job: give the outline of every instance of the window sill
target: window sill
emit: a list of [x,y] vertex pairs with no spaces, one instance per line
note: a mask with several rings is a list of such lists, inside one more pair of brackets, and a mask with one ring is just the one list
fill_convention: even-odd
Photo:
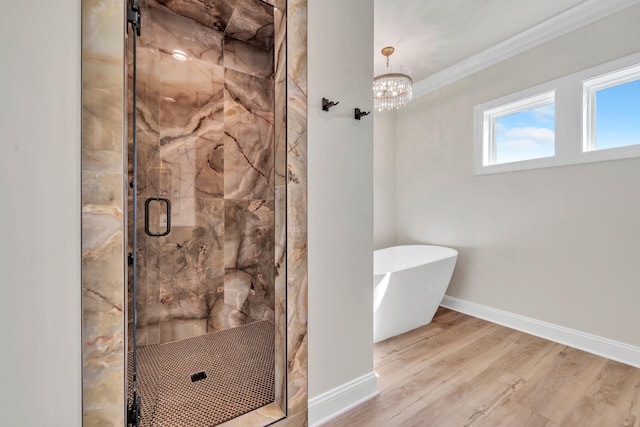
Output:
[[616,160],[635,158],[640,158],[640,145],[603,149],[576,153],[572,155],[558,156],[535,159],[477,167],[474,169],[474,175],[486,175],[545,168],[598,162]]

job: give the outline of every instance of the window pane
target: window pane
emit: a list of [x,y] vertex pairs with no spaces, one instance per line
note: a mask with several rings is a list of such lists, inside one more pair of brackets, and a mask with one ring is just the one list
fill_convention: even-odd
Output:
[[596,138],[595,149],[603,149],[640,144],[640,79],[627,83],[596,91]]
[[501,117],[495,119],[495,134],[496,164],[554,156],[555,151],[554,143],[555,139],[554,131],[555,127],[555,104],[551,103],[534,108],[521,111]]

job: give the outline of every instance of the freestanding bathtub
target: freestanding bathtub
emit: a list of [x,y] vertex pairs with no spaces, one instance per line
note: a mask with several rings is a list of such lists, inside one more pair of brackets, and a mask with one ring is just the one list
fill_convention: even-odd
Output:
[[456,264],[458,252],[454,249],[446,247],[429,245],[406,245],[386,248],[374,251],[374,342],[378,342],[413,329],[431,322],[448,286]]

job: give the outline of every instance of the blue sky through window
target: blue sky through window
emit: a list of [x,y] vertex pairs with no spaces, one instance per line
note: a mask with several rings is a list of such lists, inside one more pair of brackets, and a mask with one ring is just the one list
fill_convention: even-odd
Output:
[[602,149],[632,145],[640,143],[640,79],[627,83],[596,91],[596,149]]
[[496,163],[505,163],[553,156],[555,152],[555,104],[552,103],[496,118],[495,123]]

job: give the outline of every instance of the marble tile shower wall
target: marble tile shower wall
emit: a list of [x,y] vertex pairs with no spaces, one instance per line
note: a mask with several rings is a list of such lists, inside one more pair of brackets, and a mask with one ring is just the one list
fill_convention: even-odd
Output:
[[[280,158],[282,166],[274,167],[277,151],[274,138],[274,8],[258,0],[219,1],[215,7],[204,7],[203,3],[168,0],[148,0],[142,3],[142,32],[137,49],[138,95],[138,236],[138,343],[142,345],[173,341],[260,320],[274,320],[276,261],[274,238],[285,239],[275,223],[276,185],[283,185],[286,162]],[[158,196],[171,199],[171,233],[164,237],[148,237],[144,231],[144,199]],[[150,230],[165,230],[166,217],[151,208]],[[182,61],[173,56],[174,50],[181,50],[189,59]],[[128,72],[131,79],[132,50],[128,49]],[[276,207],[284,212],[284,200],[279,200]],[[284,248],[286,242],[278,242],[277,247]]]

